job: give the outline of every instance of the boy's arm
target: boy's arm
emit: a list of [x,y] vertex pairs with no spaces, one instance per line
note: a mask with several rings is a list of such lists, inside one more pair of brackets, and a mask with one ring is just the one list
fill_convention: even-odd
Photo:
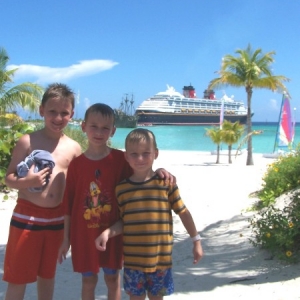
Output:
[[[185,211],[179,214],[179,216],[184,226],[191,238],[193,238],[193,251],[194,259],[193,264],[197,264],[199,260],[203,257],[204,254],[202,248],[200,237],[198,233],[192,217],[188,209],[185,210]],[[195,237],[195,242],[194,240]]]
[[8,187],[15,189],[25,189],[31,187],[41,187],[46,184],[46,178],[50,171],[50,168],[46,168],[38,172],[39,173],[34,173],[34,165],[29,169],[27,176],[22,178],[18,177],[16,172],[17,170],[17,165],[27,157],[30,151],[30,135],[25,135],[20,138],[15,147],[13,151],[11,160],[6,173],[5,182]]
[[64,236],[63,241],[59,249],[58,256],[58,262],[61,264],[66,258],[67,253],[70,247],[70,222],[71,218],[69,215],[65,215],[64,218]]
[[106,250],[106,246],[108,239],[116,236],[122,233],[123,231],[123,224],[122,220],[119,220],[113,225],[105,230],[96,238],[95,243],[96,248],[101,251],[105,251]]
[[71,216],[67,215],[65,215],[64,224],[64,238],[62,243],[58,251],[57,260],[60,264],[67,258],[67,254],[70,248],[70,232]]

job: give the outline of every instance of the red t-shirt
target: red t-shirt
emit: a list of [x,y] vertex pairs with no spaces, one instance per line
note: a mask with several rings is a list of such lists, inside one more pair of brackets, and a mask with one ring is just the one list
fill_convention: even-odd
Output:
[[115,223],[120,217],[115,192],[115,188],[118,183],[132,174],[130,167],[125,159],[123,151],[112,149],[108,156],[100,160],[90,160],[83,154],[76,158],[70,163],[67,174],[66,185],[63,202],[64,214],[71,216],[70,233],[70,237],[73,267],[75,272],[88,272],[99,273],[99,267],[117,269],[122,268],[123,256],[122,235],[109,239],[106,251],[102,252],[96,249],[95,244],[95,239],[101,232]]

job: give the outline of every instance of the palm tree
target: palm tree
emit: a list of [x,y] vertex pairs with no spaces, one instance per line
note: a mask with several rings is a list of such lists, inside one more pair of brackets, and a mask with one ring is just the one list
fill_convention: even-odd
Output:
[[[235,52],[239,56],[226,55],[222,60],[221,70],[217,71],[219,77],[210,81],[208,89],[219,88],[230,85],[236,87],[245,87],[247,95],[247,132],[249,135],[252,131],[251,112],[251,103],[253,88],[269,89],[273,91],[284,91],[286,88],[283,83],[290,80],[282,75],[276,76],[272,74],[271,65],[274,61],[273,55],[276,53],[273,51],[263,54],[261,48],[254,51],[252,51],[250,43],[245,50],[239,49]],[[253,165],[252,144],[252,138],[250,134],[247,147],[248,152],[246,165]]]
[[206,135],[209,136],[214,144],[217,144],[217,158],[216,163],[219,164],[220,162],[219,158],[220,154],[220,145],[222,141],[222,137],[221,133],[222,133],[221,129],[218,127],[214,127],[209,129],[207,127],[206,131]]
[[238,142],[238,141],[241,137],[243,134],[244,130],[244,126],[239,123],[238,121],[234,123],[230,122],[231,121],[224,120],[221,131],[222,141],[228,145],[228,161],[230,165],[232,162],[231,155],[232,145]]
[[5,113],[21,107],[26,110],[29,110],[30,112],[34,112],[38,111],[39,106],[43,91],[43,88],[39,85],[28,82],[23,83],[18,85],[10,86],[13,82],[12,78],[17,70],[18,69],[7,70],[7,65],[9,58],[5,49],[0,47],[0,114],[5,114]]

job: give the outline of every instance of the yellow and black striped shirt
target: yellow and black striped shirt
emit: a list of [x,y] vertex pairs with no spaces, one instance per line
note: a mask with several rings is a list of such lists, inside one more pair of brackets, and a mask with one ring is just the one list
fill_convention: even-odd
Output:
[[164,181],[156,175],[147,181],[139,183],[131,181],[127,179],[118,184],[116,188],[116,194],[122,220],[124,224],[123,232],[124,252],[124,267],[149,272],[170,268],[172,264],[173,229],[172,214],[172,210],[177,214],[187,210],[180,196],[177,185],[171,186],[165,185]]

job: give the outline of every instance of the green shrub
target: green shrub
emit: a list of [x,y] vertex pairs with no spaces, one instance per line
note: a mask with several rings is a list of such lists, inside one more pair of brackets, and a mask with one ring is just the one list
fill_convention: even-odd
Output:
[[79,143],[81,147],[83,152],[87,149],[88,143],[87,137],[86,136],[84,132],[83,134],[81,127],[79,126],[72,126],[68,125],[64,130],[64,132],[66,135]]
[[300,255],[300,192],[298,191],[293,193],[292,199],[289,205],[281,209],[276,208],[272,205],[267,208],[262,209],[259,213],[253,216],[249,221],[251,225],[254,238],[249,239],[253,245],[268,250],[271,254],[277,258],[291,263],[299,261]]
[[0,187],[2,190],[5,186],[5,177],[7,168],[10,162],[11,158],[12,151],[20,137],[25,134],[27,133],[31,133],[34,129],[34,127],[26,123],[21,123],[13,125],[10,129],[9,127],[4,127],[0,128]]
[[263,178],[263,188],[256,194],[260,200],[259,204],[256,208],[260,210],[249,220],[254,237],[249,240],[253,245],[268,250],[274,256],[280,259],[289,262],[299,262],[300,254],[300,190],[291,193],[291,202],[282,209],[277,208],[273,205],[278,197],[286,193],[299,188],[300,182],[300,151],[298,145],[297,149],[290,154],[281,157],[269,166]]
[[257,195],[260,200],[261,207],[267,207],[274,203],[275,199],[281,195],[291,190],[292,190],[300,185],[300,150],[298,145],[297,149],[292,153],[288,155],[281,157],[268,167],[267,171],[263,179],[263,188],[259,191]]
[[0,114],[0,126],[13,126],[14,124],[23,123],[23,122],[22,118],[17,115],[18,114],[12,113],[6,113],[4,114]]

